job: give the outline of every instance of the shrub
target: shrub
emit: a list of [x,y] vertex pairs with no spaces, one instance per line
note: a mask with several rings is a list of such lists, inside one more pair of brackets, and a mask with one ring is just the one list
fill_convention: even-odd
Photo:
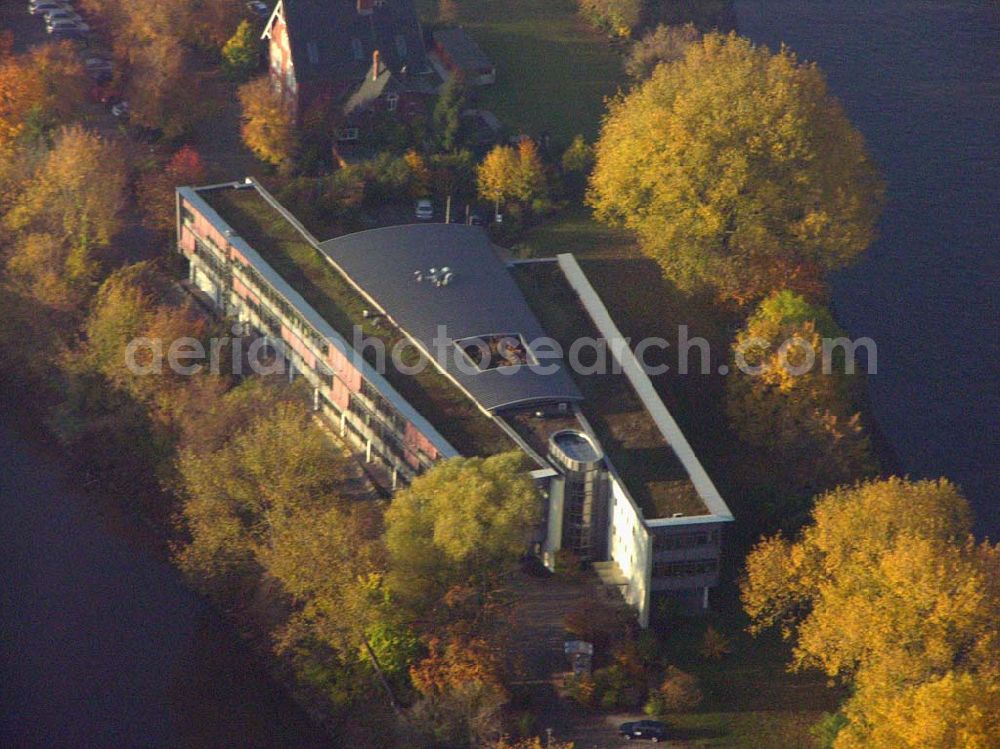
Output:
[[697,677],[680,670],[674,666],[668,666],[663,680],[658,691],[659,704],[664,712],[678,712],[690,710],[697,706],[704,698],[699,686]]
[[712,660],[720,660],[732,651],[732,646],[730,638],[717,630],[710,624],[706,630],[703,640],[700,652],[706,658]]
[[627,38],[639,24],[641,19],[643,6],[642,0],[578,0],[578,5],[581,13],[588,22],[597,29],[605,32],[614,37]]

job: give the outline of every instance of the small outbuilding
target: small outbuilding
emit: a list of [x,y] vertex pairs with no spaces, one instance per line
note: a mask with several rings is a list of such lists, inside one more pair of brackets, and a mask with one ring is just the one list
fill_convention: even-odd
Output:
[[433,63],[437,63],[444,69],[439,71],[444,78],[444,72],[461,75],[468,84],[474,86],[492,85],[496,79],[496,67],[475,40],[461,28],[449,28],[435,31],[433,35],[434,45],[431,55]]

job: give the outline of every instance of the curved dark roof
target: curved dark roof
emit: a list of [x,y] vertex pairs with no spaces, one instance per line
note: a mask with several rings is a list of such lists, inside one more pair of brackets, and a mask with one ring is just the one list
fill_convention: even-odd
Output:
[[[500,260],[484,230],[473,226],[433,223],[396,226],[364,231],[323,242],[320,249],[390,317],[442,363],[446,371],[468,391],[484,409],[493,410],[532,403],[577,401],[583,398],[566,370],[564,361],[546,355],[533,366],[504,367],[479,371],[459,355],[453,341],[495,335],[520,335],[529,345],[546,335],[504,263]],[[438,286],[428,279],[418,282],[415,273],[449,267],[454,277],[447,285]]]

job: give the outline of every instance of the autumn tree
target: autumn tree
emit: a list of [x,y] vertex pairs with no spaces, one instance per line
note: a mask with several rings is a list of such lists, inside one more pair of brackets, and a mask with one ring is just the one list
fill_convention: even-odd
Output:
[[23,55],[7,55],[0,57],[0,152],[24,135],[41,136],[57,125],[69,123],[83,108],[89,82],[72,42],[38,44]]
[[518,145],[517,152],[517,168],[514,186],[514,194],[516,198],[525,203],[546,197],[548,187],[546,179],[545,168],[536,144],[531,138],[522,138]]
[[480,196],[485,199],[495,201],[498,208],[501,203],[511,199],[526,203],[546,195],[547,188],[545,171],[537,147],[532,140],[526,138],[521,141],[516,149],[510,146],[498,145],[489,152],[480,164],[477,171],[477,185]]
[[242,121],[241,134],[246,145],[262,160],[284,169],[290,168],[297,148],[297,136],[294,121],[280,95],[274,91],[268,78],[264,76],[251,81],[240,87],[239,96],[242,106]]
[[281,538],[289,521],[299,513],[318,515],[330,507],[335,500],[338,484],[343,478],[346,462],[324,433],[313,424],[308,410],[299,403],[284,403],[268,413],[264,413],[245,430],[237,433],[218,450],[208,453],[183,450],[178,463],[184,491],[183,517],[192,541],[179,555],[180,564],[202,585],[225,583],[228,576],[261,566],[265,555]]
[[516,152],[510,146],[498,145],[491,150],[484,158],[477,170],[477,186],[480,196],[486,200],[494,201],[498,212],[500,205],[516,195],[518,174],[518,161]]
[[222,67],[227,76],[234,80],[245,81],[253,74],[259,65],[259,35],[245,18],[240,23],[233,35],[222,48]]
[[121,168],[122,157],[117,146],[78,126],[61,129],[57,135],[52,149],[46,154],[31,178],[24,183],[19,194],[4,217],[4,222],[10,230],[47,234],[65,246],[67,254],[64,260],[73,283],[87,283],[93,276],[96,251],[107,246],[120,227],[120,212],[125,198],[126,176]]
[[157,167],[140,178],[136,186],[138,201],[147,219],[147,224],[152,228],[167,233],[175,230],[176,216],[176,204],[175,191],[177,187],[202,184],[206,178],[206,169],[198,152],[193,146],[184,146],[169,158],[166,164]]
[[[971,513],[965,498],[947,480],[915,481],[893,478],[836,489],[818,499],[810,522],[795,541],[779,535],[762,540],[749,555],[740,594],[754,633],[776,626],[794,643],[791,669],[818,668],[830,677],[854,686],[843,711],[849,722],[836,736],[835,748],[985,746],[990,744],[950,743],[957,737],[983,736],[991,727],[981,711],[996,703],[997,675],[1000,671],[1000,645],[995,634],[1000,608],[1000,587],[997,576],[1000,548],[985,544],[977,546],[971,534]],[[937,699],[970,708],[953,712],[934,708],[929,716],[919,716],[920,709]]]
[[418,608],[432,604],[453,583],[487,580],[506,571],[524,550],[532,524],[537,521],[540,507],[537,490],[523,469],[521,453],[512,452],[488,458],[456,458],[440,463],[396,495],[386,514],[386,542],[390,557],[389,586],[398,599]]
[[701,703],[703,696],[697,677],[682,670],[670,664],[666,669],[662,680],[659,686],[650,696],[643,710],[649,715],[656,716],[668,713],[681,712],[692,710]]
[[661,24],[648,31],[638,40],[634,42],[624,61],[625,72],[634,80],[642,80],[648,77],[660,63],[672,63],[683,59],[689,46],[701,40],[701,34],[693,24],[688,24],[673,26]]
[[872,472],[876,465],[853,403],[855,390],[853,353],[842,346],[833,347],[833,341],[848,342],[826,310],[789,291],[780,291],[763,300],[734,340],[732,372],[727,379],[727,410],[732,424],[743,439],[763,452],[769,465],[778,467],[777,480],[798,491],[816,492]]
[[17,239],[7,260],[6,271],[11,283],[46,306],[59,311],[70,312],[78,308],[85,298],[87,289],[94,274],[93,264],[78,255],[71,255],[68,246],[62,238],[43,232],[21,234]]
[[872,241],[883,195],[881,181],[867,154],[861,135],[853,128],[815,65],[801,64],[787,48],[775,53],[734,35],[707,34],[700,43],[689,45],[683,60],[657,67],[648,81],[611,101],[596,147],[596,167],[591,177],[589,199],[599,219],[635,230],[645,253],[658,262],[667,277],[686,289],[707,285],[723,299],[746,303],[781,287],[796,290],[799,277],[809,282],[856,259]]

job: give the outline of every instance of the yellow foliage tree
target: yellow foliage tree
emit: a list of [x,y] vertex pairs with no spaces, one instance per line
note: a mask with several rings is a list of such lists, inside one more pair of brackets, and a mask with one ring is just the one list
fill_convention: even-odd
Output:
[[635,230],[645,252],[659,263],[667,277],[686,288],[705,285],[724,298],[743,302],[758,298],[777,288],[794,287],[799,275],[811,283],[819,273],[845,266],[871,243],[882,197],[881,181],[866,152],[861,135],[850,124],[816,66],[800,64],[786,48],[775,54],[734,35],[710,34],[686,48],[684,59],[657,67],[650,78],[630,92],[611,101],[596,148],[596,166],[591,175],[589,201],[600,219]]
[[509,146],[497,145],[484,158],[477,170],[477,185],[480,196],[487,200],[494,201],[498,205],[517,195],[518,165],[517,153]]
[[107,246],[120,226],[120,212],[125,198],[126,176],[121,168],[122,158],[117,146],[78,126],[61,129],[54,143],[32,178],[25,183],[4,219],[7,227],[16,231],[28,230],[49,233],[77,252],[78,267],[86,268],[92,251]]
[[742,438],[764,453],[766,461],[779,469],[773,472],[776,481],[798,492],[817,492],[871,473],[877,468],[853,402],[854,398],[853,360],[847,361],[844,349],[824,351],[823,340],[831,341],[843,337],[828,311],[787,290],[775,293],[763,300],[733,343],[734,360],[726,382],[727,410],[731,422]]
[[286,168],[290,166],[297,147],[297,135],[294,121],[284,104],[279,94],[274,91],[268,78],[264,76],[251,81],[240,87],[239,96],[242,106],[242,137],[247,146],[261,159],[276,166]]
[[995,625],[1000,615],[1000,581],[997,576],[999,547],[974,544],[968,503],[948,481],[911,481],[893,478],[838,489],[818,499],[810,522],[794,542],[778,536],[762,540],[748,557],[741,595],[754,633],[775,625],[794,642],[792,669],[816,668],[855,687],[843,711],[850,721],[834,744],[839,748],[922,746],[908,741],[919,734],[933,746],[991,746],[974,743],[947,744],[968,729],[974,732],[989,724],[972,714],[938,712],[922,726],[908,717],[935,698],[970,702],[976,691],[987,704],[995,704],[995,678],[1000,672],[1000,646]]

